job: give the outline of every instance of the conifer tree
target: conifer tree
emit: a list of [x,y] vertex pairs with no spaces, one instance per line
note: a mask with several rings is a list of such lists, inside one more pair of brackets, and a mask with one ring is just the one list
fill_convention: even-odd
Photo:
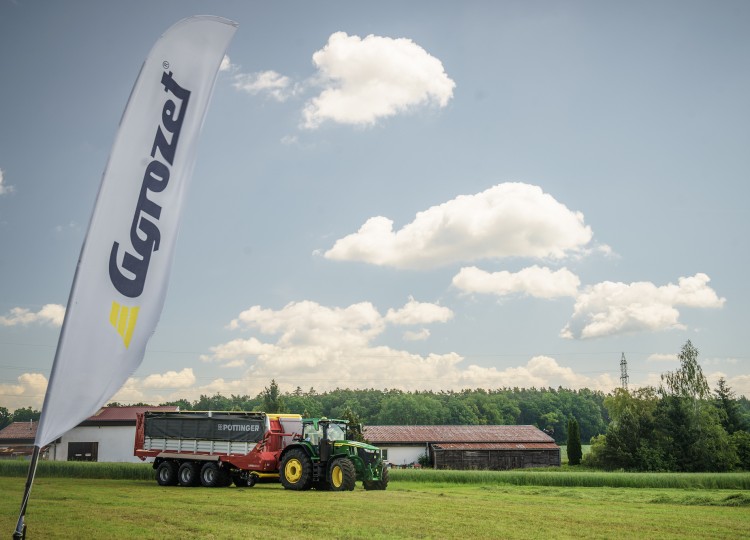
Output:
[[581,463],[582,455],[582,450],[579,426],[577,421],[575,418],[571,417],[568,422],[568,436],[567,447],[568,461],[570,465],[578,465]]

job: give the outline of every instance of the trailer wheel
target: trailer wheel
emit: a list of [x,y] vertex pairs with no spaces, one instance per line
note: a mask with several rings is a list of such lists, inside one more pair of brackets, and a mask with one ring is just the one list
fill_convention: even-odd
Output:
[[282,460],[280,468],[280,479],[284,488],[298,491],[310,489],[312,482],[312,462],[303,449],[296,448],[289,451]]
[[353,463],[348,458],[337,458],[332,463],[329,469],[328,476],[328,482],[332,491],[350,491],[354,489],[356,481],[356,470]]
[[178,482],[178,469],[177,464],[171,461],[163,461],[158,465],[156,472],[156,479],[158,484],[162,486],[175,486]]
[[365,480],[363,483],[364,488],[367,490],[386,490],[389,481],[389,477],[388,468],[384,467],[381,476],[380,480],[370,481]]
[[179,486],[188,487],[197,486],[200,482],[200,478],[198,464],[193,462],[184,462],[179,468],[178,472]]
[[219,487],[226,485],[224,477],[226,473],[220,469],[220,468],[215,462],[207,462],[202,467],[200,473],[200,481],[203,486],[208,487]]

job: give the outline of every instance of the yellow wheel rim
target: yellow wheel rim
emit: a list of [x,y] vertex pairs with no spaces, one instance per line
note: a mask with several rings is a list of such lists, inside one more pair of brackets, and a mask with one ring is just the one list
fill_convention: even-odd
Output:
[[298,482],[301,478],[302,474],[302,465],[300,461],[296,458],[292,458],[286,463],[284,471],[286,478],[289,482],[294,483]]
[[342,469],[339,465],[335,465],[332,470],[331,475],[331,481],[334,487],[340,487],[343,483],[343,473]]

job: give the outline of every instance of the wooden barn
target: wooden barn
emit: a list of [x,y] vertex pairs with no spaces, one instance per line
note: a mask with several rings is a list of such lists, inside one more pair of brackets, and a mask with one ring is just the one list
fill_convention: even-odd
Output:
[[502,470],[520,468],[560,466],[560,449],[551,437],[534,426],[478,425],[441,425],[437,426],[366,426],[364,433],[368,441],[384,450],[388,461],[395,466],[412,466],[419,462],[420,457],[427,456],[435,469],[477,469]]
[[38,425],[38,422],[33,421],[29,422],[13,422],[0,431],[0,459],[16,459],[20,457],[28,458],[32,454]]

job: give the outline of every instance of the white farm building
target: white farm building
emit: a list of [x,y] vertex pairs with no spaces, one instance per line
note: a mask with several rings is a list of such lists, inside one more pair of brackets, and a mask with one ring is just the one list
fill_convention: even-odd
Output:
[[128,407],[103,407],[99,411],[65,434],[47,448],[46,454],[49,460],[60,461],[136,462],[141,461],[133,455],[135,434],[136,418],[137,414],[147,411],[177,411],[179,407],[171,406],[148,407],[138,406]]

